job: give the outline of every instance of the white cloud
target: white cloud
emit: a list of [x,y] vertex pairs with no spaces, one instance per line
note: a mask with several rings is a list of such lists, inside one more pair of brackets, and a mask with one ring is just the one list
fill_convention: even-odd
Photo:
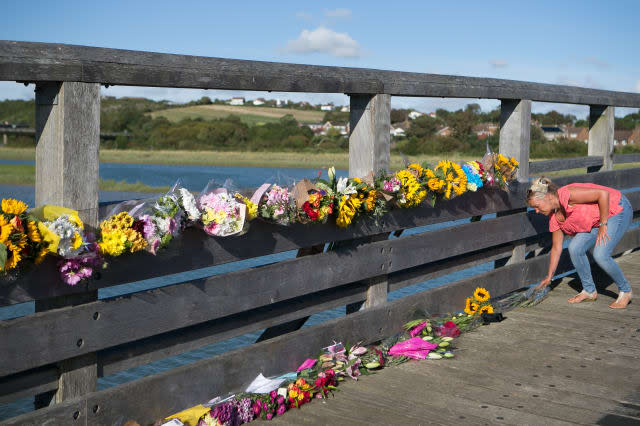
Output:
[[296,13],[296,18],[303,20],[310,20],[312,19],[312,15],[310,13],[302,11],[300,11]]
[[297,40],[290,40],[287,44],[286,51],[290,52],[303,54],[308,53],[325,53],[339,57],[357,57],[361,56],[361,50],[359,44],[346,33],[339,33],[322,26],[312,30],[303,30]]
[[337,8],[339,9],[329,10],[325,11],[325,16],[329,18],[350,18],[352,14],[352,11],[348,9],[344,8]]
[[490,65],[494,68],[504,68],[508,66],[508,62],[504,60],[498,59],[491,59],[489,62]]

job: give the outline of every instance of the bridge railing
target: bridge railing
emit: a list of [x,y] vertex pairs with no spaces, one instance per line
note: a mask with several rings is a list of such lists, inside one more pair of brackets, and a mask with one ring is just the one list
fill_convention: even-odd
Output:
[[[557,179],[559,184],[584,180],[631,191],[627,194],[637,212],[640,208],[640,169],[613,170],[613,107],[640,107],[640,95],[524,82],[360,69],[257,62],[37,43],[0,42],[0,79],[36,83],[36,204],[59,204],[79,210],[88,226],[97,226],[99,214],[98,193],[99,84],[228,89],[348,93],[351,99],[350,176],[362,176],[389,167],[390,95],[411,96],[482,97],[501,99],[500,152],[520,160],[519,181],[510,191],[487,190],[463,196],[437,206],[390,212],[381,227],[363,219],[345,231],[332,225],[281,227],[255,221],[247,234],[234,238],[211,238],[191,229],[155,257],[145,253],[112,261],[101,279],[71,287],[58,282],[53,260],[16,281],[0,286],[0,307],[35,301],[36,313],[0,322],[0,403],[36,395],[36,411],[6,421],[10,424],[112,424],[134,418],[143,424],[245,385],[259,372],[269,375],[294,370],[302,360],[333,340],[370,342],[395,333],[417,310],[444,312],[459,309],[461,301],[478,285],[499,295],[540,279],[546,274],[548,239],[546,219],[526,211],[524,196],[529,173],[578,168],[604,171]],[[589,157],[529,163],[529,136],[531,101],[590,104]],[[262,332],[257,344],[107,389],[97,391],[97,379],[256,331]],[[100,289],[295,250],[297,258],[155,288],[134,290],[118,297],[97,298]],[[388,292],[493,261],[497,269],[389,302]],[[310,315],[344,306],[349,315],[300,330]],[[640,230],[632,229],[616,249],[620,253],[640,246]],[[445,229],[422,228],[390,240],[389,233],[444,223]],[[557,273],[572,269],[564,254]],[[478,221],[463,220],[494,213],[496,217]],[[340,242],[335,250],[323,250],[329,242]],[[617,157],[632,162],[637,157]]]

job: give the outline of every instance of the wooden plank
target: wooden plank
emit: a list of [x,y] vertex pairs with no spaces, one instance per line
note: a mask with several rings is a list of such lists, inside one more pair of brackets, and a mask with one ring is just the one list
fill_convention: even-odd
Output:
[[523,99],[502,99],[501,104],[500,129],[499,140],[499,152],[508,157],[513,157],[521,164],[517,173],[517,179],[523,182],[528,182],[529,176],[530,127],[531,123],[531,101]]
[[603,164],[603,160],[601,156],[595,156],[591,157],[587,156],[588,157],[565,158],[550,160],[529,162],[530,174],[539,174],[552,171],[565,170],[587,167],[601,167]]
[[17,400],[57,389],[59,376],[56,366],[45,366],[40,368],[17,374],[0,378],[0,404],[8,403]]
[[[215,276],[205,279],[143,292],[114,300],[106,300],[10,320],[0,323],[0,355],[6,360],[0,367],[0,376],[165,332],[326,289],[466,253],[471,246],[476,250],[537,234],[543,225],[537,215],[521,214],[437,230],[433,232],[377,242],[354,248],[347,248],[312,256],[298,258],[262,267]],[[300,280],[310,270],[315,270],[313,282]],[[139,312],[146,312],[141,318]]]
[[[613,151],[614,123],[615,115],[613,106],[599,105],[590,105],[589,126],[588,156],[603,156],[603,162],[602,170],[613,170]],[[599,169],[595,167],[589,167],[588,172],[598,171]]]
[[[174,240],[169,248],[154,256],[145,252],[112,261],[100,280],[74,286],[63,285],[59,280],[54,259],[45,260],[45,264],[26,273],[17,281],[0,286],[0,306],[15,304],[67,294],[79,293],[91,290],[225,263],[315,245],[323,242],[348,240],[376,234],[438,223],[524,207],[526,186],[514,184],[511,191],[488,190],[462,196],[434,208],[426,206],[408,211],[395,210],[386,215],[384,225],[379,227],[369,220],[359,221],[348,229],[341,229],[331,224],[315,226],[295,225],[287,228],[255,221],[247,234],[236,238],[212,238],[195,229],[187,229],[181,238]],[[590,182],[621,189],[640,186],[640,168],[558,178],[554,181],[559,185],[575,182]],[[188,252],[191,256],[183,256]]]
[[73,82],[37,84],[36,92],[36,205],[51,204],[60,205],[78,210],[83,221],[90,226],[97,226],[98,218],[98,173],[99,161],[98,157],[100,118],[100,89],[98,84],[92,84]]
[[48,43],[1,41],[0,46],[0,80],[15,81],[76,81],[122,85],[271,91],[375,94],[384,93],[395,96],[413,96],[512,99],[592,105],[610,105],[635,108],[640,107],[640,94],[628,93],[508,80],[337,67],[316,66],[177,55]]
[[389,168],[390,148],[390,113],[391,109],[390,102],[392,98],[388,95],[355,95],[350,95],[350,127],[351,131],[349,137],[349,177],[363,177],[372,172],[376,175],[381,171],[388,172]]
[[[95,83],[71,82],[48,82],[36,84],[36,205],[50,204],[59,205],[77,210],[87,229],[91,230],[98,225],[98,184],[100,117],[100,85]],[[95,353],[86,353],[79,357],[64,360],[58,364],[59,379],[55,394],[39,394],[36,398],[36,406],[53,402],[58,403],[97,390],[97,359]],[[97,299],[97,291],[92,291],[84,294],[62,296],[54,299],[36,301],[36,312],[78,304]]]
[[640,162],[640,154],[616,154],[615,153],[613,162],[617,164],[620,163],[629,163]]

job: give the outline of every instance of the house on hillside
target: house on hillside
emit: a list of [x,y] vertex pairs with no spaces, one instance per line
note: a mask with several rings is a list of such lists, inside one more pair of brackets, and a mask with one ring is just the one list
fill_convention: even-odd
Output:
[[633,144],[640,144],[640,126],[637,126],[633,131],[632,135],[630,136],[629,141],[628,143]]
[[325,105],[321,105],[320,109],[322,110],[320,111],[332,111],[334,107],[333,105],[329,104],[323,104]]
[[263,98],[260,98],[256,99],[252,102],[254,106],[260,106],[265,104],[265,100]]
[[614,133],[614,142],[613,140],[614,146],[620,145],[623,146],[634,142],[631,142],[631,138],[634,132],[635,131],[629,130],[615,130]]
[[390,132],[391,136],[396,137],[403,137],[406,135],[404,129],[403,129],[400,127],[395,127],[395,129],[392,125],[390,128]]
[[244,105],[245,101],[245,98],[243,97],[232,97],[229,103],[231,105],[237,106],[241,106]]
[[542,130],[544,137],[548,140],[554,140],[562,137],[566,137],[566,134],[564,129],[558,126],[557,126],[544,125],[539,128]]
[[408,118],[412,120],[413,120],[421,116],[425,115],[424,113],[416,111],[412,111],[408,114]]
[[567,138],[571,140],[575,140],[584,142],[588,142],[589,132],[587,128],[583,127],[567,127],[566,130]]
[[276,99],[276,107],[280,108],[281,107],[285,106],[286,105],[286,101],[282,101],[281,99]]
[[437,118],[437,116],[435,112],[431,112],[427,115],[432,118]]
[[452,135],[453,131],[449,126],[446,126],[441,128],[436,132],[437,137],[438,136],[443,136],[447,137]]
[[498,130],[499,126],[494,123],[480,123],[482,124],[475,125],[473,129],[474,132],[478,138],[483,139],[494,135]]
[[339,110],[342,112],[350,112],[350,106],[344,106]]

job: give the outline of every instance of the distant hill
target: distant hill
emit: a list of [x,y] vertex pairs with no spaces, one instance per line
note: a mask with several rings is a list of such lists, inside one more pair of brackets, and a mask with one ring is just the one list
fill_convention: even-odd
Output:
[[321,123],[326,112],[321,111],[299,110],[295,109],[264,107],[241,106],[221,105],[199,105],[197,106],[180,107],[154,111],[148,113],[153,119],[161,116],[166,118],[172,122],[178,122],[184,119],[191,119],[200,118],[206,120],[223,118],[233,115],[237,116],[245,123],[250,126],[275,122],[286,115],[292,115],[297,121],[305,123]]

